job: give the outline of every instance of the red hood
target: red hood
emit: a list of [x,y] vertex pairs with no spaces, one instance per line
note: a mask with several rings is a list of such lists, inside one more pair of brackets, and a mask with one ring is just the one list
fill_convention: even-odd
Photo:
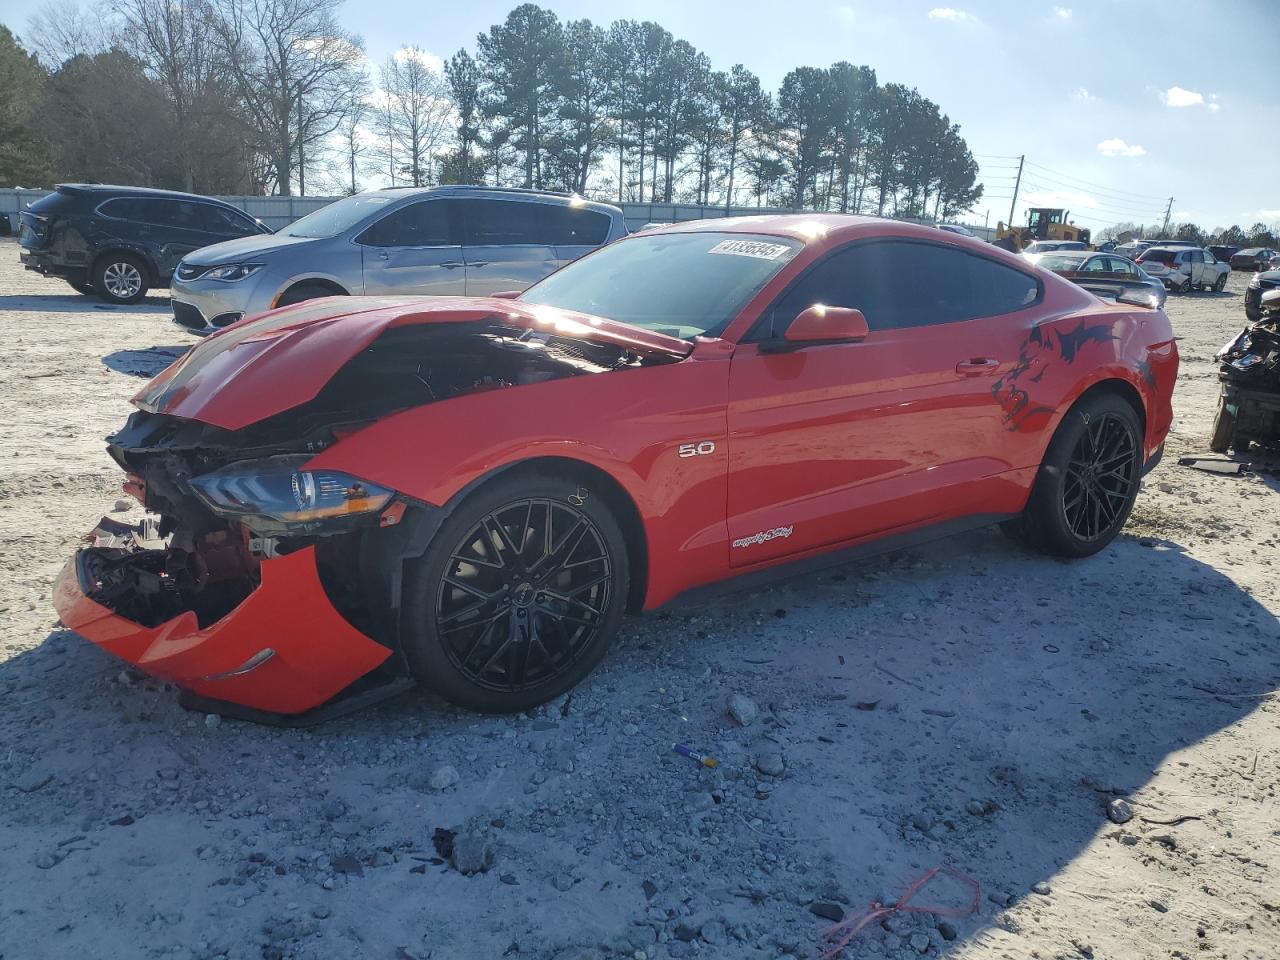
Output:
[[234,431],[307,402],[353,357],[389,328],[424,324],[499,321],[504,325],[622,347],[642,355],[684,358],[692,347],[687,341],[589,315],[505,299],[440,297],[426,298],[363,298],[333,297],[281,309],[235,324],[205,339],[149,383],[132,401],[142,410],[200,421]]

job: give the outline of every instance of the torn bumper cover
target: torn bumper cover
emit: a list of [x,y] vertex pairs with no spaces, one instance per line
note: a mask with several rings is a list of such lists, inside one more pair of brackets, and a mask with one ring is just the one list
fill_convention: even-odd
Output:
[[[118,610],[136,599],[127,587],[104,583],[102,572],[110,568],[115,584],[128,584],[133,576],[154,578],[158,550],[95,546],[80,550],[66,565],[55,585],[54,603],[64,625],[113,655],[199,696],[280,714],[300,714],[321,705],[383,663],[392,652],[351,625],[333,606],[319,578],[314,546],[261,562],[258,584],[226,614],[202,627],[195,612],[188,609],[152,626],[141,623]],[[98,529],[93,542],[118,542],[117,531]]]

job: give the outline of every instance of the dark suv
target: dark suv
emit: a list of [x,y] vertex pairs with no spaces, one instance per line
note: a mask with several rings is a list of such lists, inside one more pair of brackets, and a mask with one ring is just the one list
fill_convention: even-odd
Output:
[[150,287],[166,287],[181,258],[195,250],[221,241],[272,232],[264,225],[227,203],[189,194],[140,188],[60,183],[53,193],[36,201],[20,214],[21,261],[27,269],[65,279],[74,289],[121,305],[139,301]]

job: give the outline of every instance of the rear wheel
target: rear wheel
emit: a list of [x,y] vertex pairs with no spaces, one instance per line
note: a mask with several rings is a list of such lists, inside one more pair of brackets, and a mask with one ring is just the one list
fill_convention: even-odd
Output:
[[1023,515],[1006,525],[1006,532],[1035,549],[1062,557],[1086,557],[1101,550],[1117,535],[1129,516],[1139,487],[1141,467],[1141,427],[1132,406],[1114,394],[1100,393],[1083,399],[1067,414],[1051,441]]
[[107,254],[98,261],[93,271],[93,292],[111,304],[132,304],[138,302],[147,293],[147,269],[139,259],[127,254]]
[[500,478],[472,494],[443,523],[426,554],[405,573],[405,647],[415,676],[453,703],[476,711],[501,713],[523,711],[564,693],[594,669],[611,645],[623,614],[629,583],[628,559],[620,527],[597,490],[566,477],[526,474]]
[[1220,273],[1220,274],[1215,281],[1212,288],[1214,292],[1222,292],[1225,288],[1228,277],[1227,273]]

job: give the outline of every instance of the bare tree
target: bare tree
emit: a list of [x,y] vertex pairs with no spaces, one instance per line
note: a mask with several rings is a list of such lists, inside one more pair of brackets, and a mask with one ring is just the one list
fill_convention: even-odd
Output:
[[355,98],[366,88],[362,39],[340,30],[335,14],[342,0],[210,0],[209,22],[225,56],[256,145],[269,158],[278,194],[290,195],[293,172],[305,173],[307,148],[323,144],[340,125]]
[[452,129],[454,116],[448,83],[442,73],[438,61],[416,46],[407,46],[396,52],[381,69],[381,86],[379,108],[379,131],[385,140],[388,158],[399,156],[401,160],[398,170],[413,186],[420,186],[430,181],[429,163]]
[[122,39],[134,55],[145,64],[150,75],[164,88],[176,137],[174,147],[180,164],[184,187],[187,191],[226,189],[240,163],[240,149],[244,136],[233,92],[230,70],[210,28],[207,0],[121,0],[118,9],[123,19]]
[[109,14],[107,5],[84,7],[76,0],[51,0],[29,20],[30,27],[26,42],[36,53],[48,69],[55,69],[76,56],[92,56],[107,52],[116,44],[120,31],[120,21]]

